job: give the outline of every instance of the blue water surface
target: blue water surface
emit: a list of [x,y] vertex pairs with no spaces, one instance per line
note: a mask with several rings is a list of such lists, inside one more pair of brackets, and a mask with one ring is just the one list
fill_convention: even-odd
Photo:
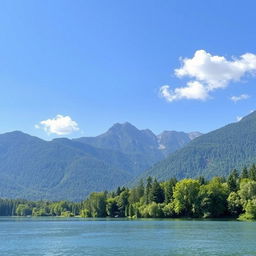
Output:
[[0,217],[0,256],[99,256],[104,255],[108,256],[117,255],[135,256],[138,255],[148,256],[147,255],[157,256],[168,255],[181,256],[185,255],[202,256],[213,255],[220,256],[224,255],[243,256],[256,255],[256,222],[252,222],[196,220],[164,220],[148,219],[136,220],[114,219],[91,219],[69,218],[13,218]]

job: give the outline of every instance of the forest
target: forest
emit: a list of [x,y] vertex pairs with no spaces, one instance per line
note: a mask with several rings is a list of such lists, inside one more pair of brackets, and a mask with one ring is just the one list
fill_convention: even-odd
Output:
[[221,218],[225,217],[236,218],[240,220],[245,220],[256,219],[256,165],[254,164],[248,168],[244,167],[242,171],[233,170],[227,178],[221,177],[215,177],[210,180],[205,180],[203,176],[196,179],[187,178],[178,181],[174,178],[161,182],[149,176],[145,181],[141,180],[138,185],[132,188],[122,187],[118,187],[116,191],[92,192],[84,201],[80,202],[60,201],[56,202],[50,201],[31,201],[19,199],[0,199],[0,216],[54,216],[71,217],[75,216],[86,217],[115,217],[144,218]]

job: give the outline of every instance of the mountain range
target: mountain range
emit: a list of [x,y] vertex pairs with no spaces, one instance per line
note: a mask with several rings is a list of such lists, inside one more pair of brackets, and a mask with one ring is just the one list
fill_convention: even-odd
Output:
[[60,138],[48,141],[16,131],[0,135],[0,197],[33,199],[34,200],[42,199],[59,200],[66,199],[75,201],[84,199],[88,194],[94,191],[112,190],[121,185],[135,183],[150,176],[163,180],[173,177],[180,179],[188,177],[195,178],[201,176],[208,178],[215,176],[227,176],[233,168],[239,169],[256,162],[256,112],[253,112],[238,122],[232,123],[221,128],[206,134],[195,132],[190,133],[171,131],[165,131],[158,135],[149,130],[140,130],[129,123],[115,124],[104,134],[94,137],[85,137],[74,139]]
[[33,199],[34,200],[44,199],[57,200],[67,199],[76,201],[84,199],[87,195],[93,191],[111,190],[132,180],[155,163],[163,159],[202,134],[198,132],[189,133],[172,131],[166,131],[157,136],[150,130],[140,130],[129,123],[121,124],[117,123],[110,128],[106,133],[95,137],[86,137],[74,139],[60,138],[48,141],[17,131],[6,133],[0,135],[0,197]]
[[241,119],[241,121],[230,124],[224,127],[203,135],[195,139],[163,160],[156,164],[137,178],[136,180],[150,176],[163,180],[173,177],[175,177],[179,179],[189,177],[195,178],[201,176],[208,178],[215,176],[226,176],[234,169],[241,169],[246,166],[256,163],[256,113],[255,111]]

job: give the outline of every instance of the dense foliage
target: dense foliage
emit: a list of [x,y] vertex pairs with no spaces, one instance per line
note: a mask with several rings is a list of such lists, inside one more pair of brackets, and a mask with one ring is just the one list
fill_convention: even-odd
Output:
[[23,200],[16,200],[0,199],[0,215],[5,216],[26,216],[30,215],[35,216],[75,216],[79,215],[82,217],[100,217],[165,218],[188,217],[198,218],[237,217],[241,219],[256,219],[256,166],[252,165],[249,169],[244,168],[240,174],[237,170],[233,170],[227,178],[215,177],[208,181],[201,177],[197,179],[185,179],[178,181],[174,178],[168,180],[160,183],[155,179],[148,177],[145,184],[141,180],[137,186],[131,189],[123,187],[118,189],[114,192],[93,192],[84,202],[78,203],[65,201],[55,202],[42,201],[34,202]]
[[211,178],[215,176],[227,176],[230,170],[235,168],[240,169],[255,162],[256,162],[256,112],[254,112],[245,117],[240,121],[226,126],[197,138],[179,150],[172,154],[166,159],[158,163],[137,179],[137,181],[142,178],[144,179],[149,176],[153,176],[160,180],[165,180],[172,177],[175,177],[179,179],[186,178],[194,178],[200,175],[204,176],[206,178]]
[[24,200],[16,199],[0,199],[0,216],[59,216],[70,217],[79,215],[81,210],[81,203],[70,202],[66,201],[53,202],[47,201],[36,201],[36,202]]

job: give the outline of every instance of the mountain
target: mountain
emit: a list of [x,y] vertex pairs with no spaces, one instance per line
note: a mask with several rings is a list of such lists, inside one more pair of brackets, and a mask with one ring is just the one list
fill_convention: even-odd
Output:
[[[159,136],[154,135],[150,130],[140,130],[128,123],[123,124],[116,124],[105,133],[96,137],[72,139],[62,138],[46,141],[18,131],[2,134],[0,136],[0,197],[24,198],[36,200],[41,199],[60,200],[64,199],[73,200],[82,200],[93,191],[111,190],[128,182],[148,168],[156,162],[164,158],[167,152],[171,152],[187,143],[188,140],[182,140],[173,138],[174,142],[170,139],[163,142],[167,149],[163,150],[159,148]],[[179,136],[180,132],[175,135]],[[189,133],[185,136],[189,137]]]
[[87,144],[93,146],[97,148],[115,150],[123,153],[127,155],[135,165],[135,170],[130,170],[137,176],[155,163],[163,159],[168,155],[179,149],[196,137],[202,134],[199,132],[195,132],[189,133],[173,131],[165,131],[159,135],[155,135],[150,129],[140,130],[128,122],[127,122],[122,124],[118,123],[115,124],[105,133],[95,137],[86,137],[75,139],[76,141]]
[[188,135],[190,139],[191,140],[192,140],[202,135],[202,133],[195,131],[196,132],[192,132],[188,133]]
[[132,152],[134,153],[149,152],[153,150],[157,147],[157,139],[153,132],[149,130],[140,130],[131,124],[127,122],[123,124],[119,123],[115,124],[105,133],[96,137],[87,137],[76,139],[76,140],[102,148],[110,148],[114,150],[120,151],[124,153],[128,153]]
[[150,130],[139,130],[134,126],[128,123],[121,124],[117,123],[110,128],[107,132],[101,135],[94,137],[86,137],[75,139],[75,141],[86,144],[90,145],[97,148],[112,150],[126,154],[136,166],[134,174],[137,175],[144,170],[149,167],[154,163],[164,158],[163,153],[158,149],[158,145],[157,136],[153,134]]
[[0,135],[0,197],[18,197],[32,199],[47,199],[58,200],[63,199],[78,200],[83,198],[89,193],[94,190],[98,190],[99,186],[102,190],[115,188],[115,187],[128,181],[133,176],[121,168],[126,166],[131,167],[130,161],[127,157],[120,153],[98,149],[66,139],[58,139],[48,142],[20,132],[13,132]]
[[86,137],[75,139],[77,141],[91,145],[100,148],[110,149],[122,152],[126,154],[135,155],[144,155],[151,156],[152,162],[155,162],[157,159],[162,158],[167,154],[169,154],[180,148],[193,139],[203,134],[199,132],[195,132],[189,133],[173,131],[165,131],[159,135],[155,135],[152,131],[148,129],[144,130],[140,130],[131,124],[127,122],[122,124],[118,123],[113,125],[107,132],[101,135],[94,137]]
[[175,151],[178,149],[179,149],[189,142],[202,134],[198,132],[187,133],[183,132],[171,131],[165,131],[161,133],[161,134],[157,136],[158,140],[158,147],[164,154],[166,156]]
[[236,168],[240,169],[249,164],[256,163],[256,113],[255,111],[238,122],[230,124],[222,128],[196,138],[181,149],[178,150],[169,156],[164,160],[159,162],[142,174],[139,178],[144,178],[148,176],[153,176],[161,180],[162,180],[172,177],[183,178],[190,177],[194,178],[200,176],[208,178],[215,176],[227,176],[232,169]]

